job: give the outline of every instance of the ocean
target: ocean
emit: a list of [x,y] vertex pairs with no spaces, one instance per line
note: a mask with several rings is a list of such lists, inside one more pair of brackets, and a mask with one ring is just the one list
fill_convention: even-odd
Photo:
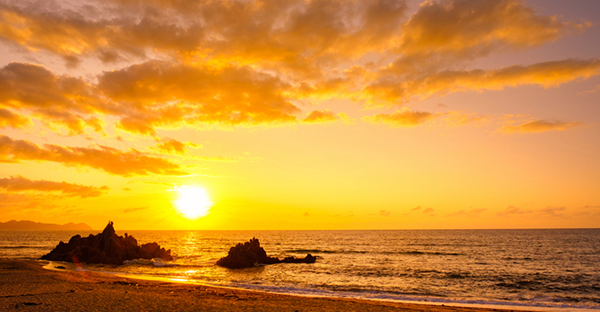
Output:
[[[533,230],[388,230],[358,231],[116,231],[120,236],[126,232],[136,238],[139,243],[155,242],[172,251],[175,261],[164,262],[159,259],[129,261],[124,266],[88,265],[85,269],[129,276],[158,278],[279,293],[315,296],[342,297],[454,305],[490,306],[520,309],[600,310],[600,229],[537,229]],[[66,242],[75,234],[87,235],[96,233],[78,233],[66,231],[0,231],[0,258],[25,259],[37,259],[52,250],[60,240]],[[304,257],[308,252],[318,257],[315,264],[278,264],[239,270],[231,270],[216,266],[215,262],[227,254],[230,247],[254,237],[258,238],[268,255],[282,258],[288,256]]]

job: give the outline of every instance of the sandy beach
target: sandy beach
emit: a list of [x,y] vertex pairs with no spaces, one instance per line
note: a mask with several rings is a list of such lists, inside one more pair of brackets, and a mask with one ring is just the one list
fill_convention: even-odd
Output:
[[30,261],[0,260],[0,311],[189,311],[425,311],[429,312],[472,311],[500,311],[495,309],[487,309],[415,304],[332,298],[317,298],[283,295],[189,284],[131,279],[99,273],[47,270],[43,268],[44,262]]

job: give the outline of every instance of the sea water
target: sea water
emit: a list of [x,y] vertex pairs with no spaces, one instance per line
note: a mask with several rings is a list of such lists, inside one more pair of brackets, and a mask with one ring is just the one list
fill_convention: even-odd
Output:
[[[355,231],[127,231],[141,243],[155,242],[172,251],[175,261],[165,262],[159,259],[128,261],[124,266],[88,265],[85,269],[144,277],[162,278],[272,292],[292,294],[419,302],[442,304],[512,306],[516,308],[600,309],[600,229],[546,229],[542,230],[393,230]],[[37,259],[48,252],[61,240],[66,242],[75,234],[86,236],[91,233],[77,233],[65,231],[0,231],[0,257],[18,259]],[[289,256],[302,257],[309,253],[318,257],[315,264],[280,264],[235,270],[218,267],[214,263],[221,257],[226,256],[230,247],[254,237],[258,238],[268,255],[281,258]],[[126,231],[117,231],[122,236]]]

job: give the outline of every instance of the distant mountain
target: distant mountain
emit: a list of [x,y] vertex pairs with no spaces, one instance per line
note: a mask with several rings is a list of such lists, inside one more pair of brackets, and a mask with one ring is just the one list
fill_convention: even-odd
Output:
[[77,224],[73,223],[69,223],[62,225],[56,224],[42,223],[25,220],[20,221],[12,220],[7,222],[0,222],[0,230],[63,230],[92,231],[93,229],[88,225],[84,223],[79,223]]

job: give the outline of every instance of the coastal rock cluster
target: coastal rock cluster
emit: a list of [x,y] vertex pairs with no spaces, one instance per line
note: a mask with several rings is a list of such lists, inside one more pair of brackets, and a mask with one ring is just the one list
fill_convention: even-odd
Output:
[[68,243],[61,242],[49,253],[40,258],[44,260],[73,262],[96,263],[119,265],[123,264],[123,261],[137,259],[147,259],[160,258],[168,261],[172,260],[171,251],[160,247],[156,242],[147,243],[140,246],[135,238],[126,234],[124,237],[116,235],[113,225],[113,222],[109,222],[103,232],[96,235],[91,235],[83,238],[79,235],[72,236]]
[[227,256],[218,260],[216,264],[223,267],[234,269],[251,267],[262,264],[267,265],[267,264],[286,263],[312,263],[316,262],[316,257],[309,254],[304,258],[287,257],[282,260],[272,257],[267,256],[265,250],[261,247],[258,239],[254,238],[249,241],[244,243],[239,243],[235,246],[230,248]]

